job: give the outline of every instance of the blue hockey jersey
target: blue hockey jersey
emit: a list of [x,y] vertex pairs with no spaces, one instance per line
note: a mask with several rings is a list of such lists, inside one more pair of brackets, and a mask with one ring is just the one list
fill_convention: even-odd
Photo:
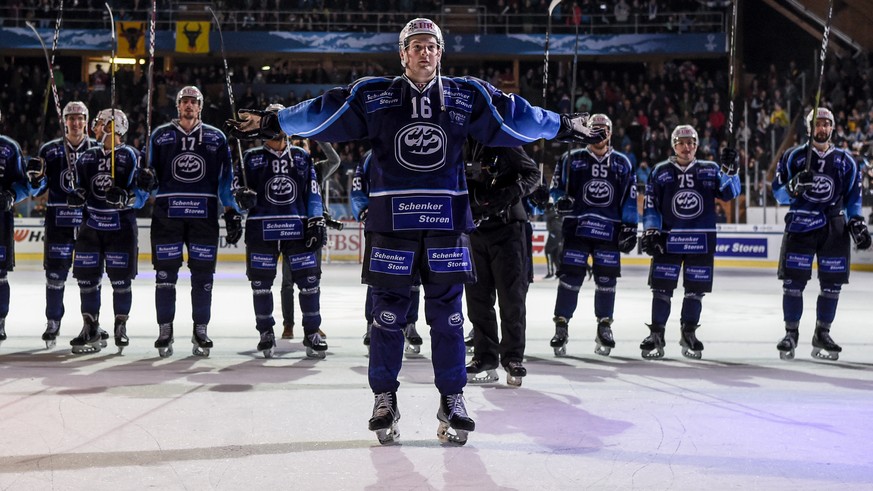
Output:
[[574,199],[573,212],[563,217],[563,233],[565,237],[574,237],[612,242],[616,241],[621,223],[636,226],[639,220],[637,205],[636,178],[632,165],[625,155],[610,149],[604,156],[599,157],[584,147],[564,154],[556,167],[551,184],[550,194],[555,202],[566,194]]
[[350,193],[350,201],[353,217],[360,222],[360,215],[369,205],[369,172],[371,153],[369,150],[356,167],[352,183],[352,187]]
[[780,204],[788,204],[790,207],[785,219],[787,232],[804,232],[824,227],[831,217],[845,213],[849,217],[862,217],[861,202],[862,190],[860,169],[848,151],[831,147],[823,153],[813,148],[813,162],[810,169],[813,173],[813,187],[797,198],[791,198],[786,188],[789,181],[805,168],[808,151],[808,144],[795,147],[783,153],[778,163],[772,186],[774,196]]
[[323,205],[315,170],[313,166],[310,154],[300,147],[288,145],[283,151],[277,151],[265,146],[248,150],[244,156],[244,168],[249,186],[257,193],[257,204],[248,213],[246,227],[261,227],[263,240],[302,240],[304,236],[305,221],[311,217],[319,217],[323,215]]
[[224,207],[235,207],[231,189],[233,177],[229,147],[224,133],[212,126],[199,123],[189,132],[184,131],[178,121],[174,120],[155,129],[151,136],[148,162],[155,170],[158,185],[154,207],[154,216],[174,218],[207,218],[216,220],[220,214],[218,208],[219,200]]
[[[149,195],[134,186],[135,173],[140,156],[138,151],[127,145],[115,146],[114,173],[114,180],[112,176],[112,151],[101,146],[92,147],[81,155],[76,163],[77,186],[86,189],[86,200],[82,224],[93,229],[103,231],[119,230],[122,220],[134,219],[135,209],[141,208]],[[106,202],[106,191],[114,185],[136,195],[132,205],[120,210]]]
[[30,195],[30,188],[24,172],[23,158],[20,146],[16,141],[5,136],[0,135],[0,191],[10,191],[15,194],[16,204]]
[[464,173],[463,149],[468,134],[487,146],[518,146],[543,138],[552,139],[560,129],[559,114],[532,106],[521,97],[504,93],[484,82],[471,78],[442,78],[443,92],[440,94],[436,78],[421,89],[404,76],[364,78],[345,88],[335,88],[318,97],[279,112],[279,120],[284,133],[331,142],[365,139],[372,144],[369,181],[369,209],[366,230],[378,232],[428,230],[467,231],[473,228]]
[[[74,146],[64,138],[58,138],[42,145],[38,154],[45,162],[45,174],[38,187],[32,191],[32,196],[37,196],[48,190],[46,206],[67,208],[67,196],[72,191],[75,178],[70,171],[71,166],[75,170],[75,164],[80,156],[89,149],[99,145],[97,141],[92,138],[84,138],[78,145]],[[72,212],[79,212],[79,209]]]
[[730,176],[722,172],[714,161],[695,160],[683,168],[676,163],[674,156],[667,160],[656,165],[650,176],[646,189],[644,204],[644,228],[661,230],[667,233],[667,252],[675,254],[697,254],[714,253],[716,242],[716,221],[715,198],[727,201],[735,198],[740,193],[740,184],[738,175]]

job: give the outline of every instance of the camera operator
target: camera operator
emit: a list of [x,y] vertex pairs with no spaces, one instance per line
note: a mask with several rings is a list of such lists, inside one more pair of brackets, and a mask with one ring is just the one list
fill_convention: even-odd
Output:
[[[540,182],[541,171],[521,147],[499,148],[486,147],[469,138],[466,153],[466,174],[472,214],[477,227],[470,235],[473,258],[479,281],[466,287],[468,317],[474,326],[473,359],[467,367],[468,382],[475,383],[493,382],[498,379],[496,371],[499,362],[507,372],[507,384],[520,386],[526,371],[522,363],[525,345],[526,308],[525,304],[530,278],[530,253],[527,244],[527,215],[521,199],[533,192]],[[496,294],[500,312],[500,340],[494,306]]]

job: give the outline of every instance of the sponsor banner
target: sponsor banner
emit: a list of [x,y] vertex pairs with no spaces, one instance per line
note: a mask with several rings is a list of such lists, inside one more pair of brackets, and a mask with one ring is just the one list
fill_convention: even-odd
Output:
[[766,238],[726,237],[718,237],[715,253],[716,257],[758,258],[768,258],[768,242]]

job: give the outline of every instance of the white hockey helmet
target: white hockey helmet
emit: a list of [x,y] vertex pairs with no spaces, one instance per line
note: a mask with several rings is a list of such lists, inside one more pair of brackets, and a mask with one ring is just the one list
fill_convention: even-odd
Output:
[[695,144],[699,144],[698,132],[690,125],[678,125],[673,131],[671,137],[671,142],[674,147],[677,144],[681,138],[692,138]]
[[[127,132],[129,128],[129,124],[128,119],[124,112],[119,109],[114,109],[115,121],[115,133],[120,136],[124,136]],[[93,132],[99,125],[105,125],[111,121],[112,121],[113,109],[104,109],[99,112],[92,123],[91,128]]]
[[87,107],[83,102],[79,101],[71,101],[66,104],[63,109],[62,115],[65,120],[67,116],[72,115],[83,115],[86,123],[89,119],[89,111]]
[[407,23],[401,31],[399,35],[399,47],[401,51],[407,47],[409,43],[409,38],[416,35],[423,34],[431,35],[435,37],[440,50],[444,50],[444,39],[441,30],[436,23],[429,19],[425,18],[415,18]]
[[198,104],[202,107],[203,101],[204,99],[201,90],[195,86],[184,86],[177,94],[175,100],[177,107],[183,97],[191,97],[196,99]]
[[597,113],[590,116],[587,122],[587,126],[590,128],[599,127],[605,127],[611,134],[612,128],[612,122],[610,118],[604,114],[600,113]]
[[[835,125],[835,119],[833,113],[828,109],[824,107],[818,107],[817,110],[815,109],[810,110],[805,119],[806,128],[809,135],[813,133],[812,129],[816,125],[814,120],[821,119],[826,119],[830,121],[832,127],[836,126]],[[813,118],[813,111],[816,111],[816,116],[817,117]]]

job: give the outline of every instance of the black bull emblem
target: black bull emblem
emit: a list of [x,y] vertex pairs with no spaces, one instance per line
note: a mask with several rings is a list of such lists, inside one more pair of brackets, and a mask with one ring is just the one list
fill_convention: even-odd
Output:
[[136,48],[140,38],[144,35],[144,30],[141,24],[137,27],[127,27],[122,31],[122,35],[127,39],[128,43],[128,51],[132,54],[136,53]]
[[202,25],[197,24],[198,29],[196,31],[187,29],[190,24],[185,24],[183,31],[183,34],[187,37],[189,49],[193,50],[196,48],[196,44],[197,40],[202,33]]

